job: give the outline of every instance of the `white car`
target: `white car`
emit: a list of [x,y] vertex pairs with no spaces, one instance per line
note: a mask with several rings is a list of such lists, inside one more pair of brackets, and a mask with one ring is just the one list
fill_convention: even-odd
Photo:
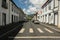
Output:
[[34,21],[35,24],[39,24],[40,22],[37,20]]

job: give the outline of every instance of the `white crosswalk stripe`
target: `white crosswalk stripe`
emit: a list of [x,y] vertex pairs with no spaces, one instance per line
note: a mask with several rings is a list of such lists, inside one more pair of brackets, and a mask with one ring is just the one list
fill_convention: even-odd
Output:
[[19,33],[23,33],[25,29],[26,28],[22,28],[19,32]]
[[[45,33],[43,30],[44,29],[39,28],[37,28],[37,32],[38,31],[41,33]],[[44,28],[45,32],[46,31],[50,33],[55,33],[47,28]],[[34,32],[33,28],[29,28],[29,33],[34,33]],[[21,33],[25,33],[23,32],[27,29],[23,28],[18,32]]]
[[34,33],[33,29],[31,27],[29,30],[29,33]]
[[20,37],[22,36],[17,37],[19,36],[13,37],[9,36],[9,38],[16,38],[14,39],[18,38],[17,39],[22,38],[26,39],[24,38],[50,38],[48,39],[53,38],[60,38],[60,36],[24,36]]
[[41,33],[45,33],[39,28],[36,29]]
[[50,33],[54,33],[54,32],[46,28],[43,28]]

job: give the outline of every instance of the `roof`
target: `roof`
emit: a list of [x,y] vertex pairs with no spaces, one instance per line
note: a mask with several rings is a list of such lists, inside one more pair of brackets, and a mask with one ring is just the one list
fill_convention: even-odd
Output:
[[53,0],[47,0],[42,6],[41,8],[43,8]]

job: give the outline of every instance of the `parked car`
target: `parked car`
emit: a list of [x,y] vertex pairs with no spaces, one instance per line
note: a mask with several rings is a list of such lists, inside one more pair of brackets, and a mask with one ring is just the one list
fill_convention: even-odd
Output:
[[40,22],[37,20],[34,21],[35,24],[39,24]]

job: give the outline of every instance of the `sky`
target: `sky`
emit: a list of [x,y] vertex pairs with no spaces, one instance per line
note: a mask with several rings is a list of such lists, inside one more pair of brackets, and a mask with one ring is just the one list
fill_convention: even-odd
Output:
[[16,4],[18,7],[22,8],[22,9],[26,15],[27,13],[28,15],[33,14],[40,10],[42,5],[46,0],[13,0]]

